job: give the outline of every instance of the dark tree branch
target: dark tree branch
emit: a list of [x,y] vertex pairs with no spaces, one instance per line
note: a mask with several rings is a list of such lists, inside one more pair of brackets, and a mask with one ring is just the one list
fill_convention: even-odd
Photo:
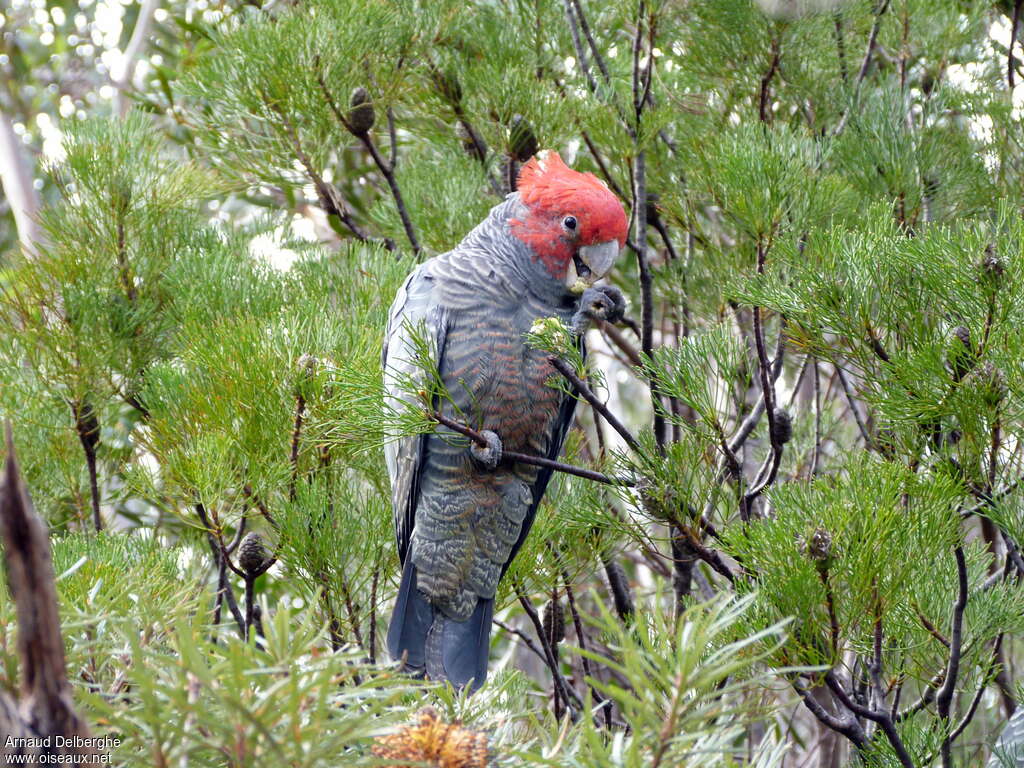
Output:
[[100,427],[93,406],[87,401],[79,401],[75,400],[71,405],[77,433],[85,455],[89,477],[91,502],[94,528],[97,532],[104,528],[100,510],[100,497],[98,485],[97,458],[97,449],[100,439]]
[[834,25],[840,73],[841,78],[845,83],[848,79],[846,59],[845,42],[844,32],[842,22],[842,16],[840,12],[834,12]]
[[[633,180],[631,209],[634,223],[634,240],[640,281],[641,303],[641,351],[648,360],[653,356],[654,310],[653,288],[648,256],[647,229],[647,217],[648,199],[646,179],[646,151],[640,147],[639,138],[643,113],[646,104],[645,93],[645,79],[649,78],[653,65],[653,56],[649,50],[646,68],[641,67],[641,52],[643,47],[646,7],[644,0],[640,0],[637,11],[636,26],[632,48],[632,68],[633,118],[631,132],[634,142]],[[649,384],[654,417],[653,428],[657,446],[662,450],[666,440],[666,425],[661,402],[660,388],[653,374]]]
[[862,705],[852,700],[841,684],[833,671],[828,671],[825,676],[826,684],[840,702],[850,711],[859,716],[875,722],[885,734],[900,762],[906,768],[914,768],[914,764],[896,729],[892,719],[887,711],[878,711]]
[[587,81],[588,86],[591,92],[596,94],[598,89],[598,85],[592,74],[587,57],[580,38],[580,27],[571,0],[563,0],[564,7],[567,21],[570,31],[576,56],[582,71]]
[[820,703],[816,701],[808,690],[804,688],[794,679],[790,683],[801,699],[806,708],[814,715],[816,719],[828,728],[844,736],[857,747],[861,748],[867,745],[867,738],[862,728],[856,719],[848,715],[842,718],[828,712]]
[[882,362],[891,363],[891,358],[883,346],[873,326],[868,324],[864,327],[868,337],[868,346],[872,351]]
[[599,324],[599,328],[616,347],[622,351],[631,364],[637,367],[642,367],[643,363],[640,354],[625,336],[619,328],[602,320]]
[[677,261],[679,257],[678,253],[672,241],[666,226],[660,215],[657,215],[657,210],[652,206],[649,214],[656,214],[652,216],[650,215],[648,217],[650,223],[658,233],[663,242],[669,258],[672,261]]
[[829,618],[830,634],[830,646],[834,660],[838,657],[839,651],[839,642],[840,630],[837,616],[835,608],[835,598],[827,568],[819,567],[819,577],[823,585],[826,607]]
[[676,526],[686,536],[688,545],[696,556],[705,562],[715,571],[727,579],[731,584],[735,584],[735,577],[731,569],[724,561],[719,553],[715,550],[704,546],[694,532],[677,521]]
[[1013,8],[1011,23],[1010,38],[1007,55],[1007,78],[1008,88],[1011,94],[1015,87],[1015,78],[1016,60],[1013,53],[1016,43],[1018,34],[1021,10],[1022,4],[1022,0],[1015,0]]
[[197,516],[202,524],[215,564],[218,570],[218,604],[214,612],[219,622],[219,606],[221,602],[226,602],[239,631],[240,636],[244,638],[246,634],[245,628],[246,623],[237,603],[232,587],[224,569],[228,566],[234,567],[229,558],[223,551],[223,542],[216,537],[205,507],[201,502],[197,502],[194,506]]
[[884,688],[882,684],[883,664],[883,632],[882,611],[878,594],[875,586],[874,606],[875,614],[873,626],[873,653],[869,668],[874,696],[874,706],[881,711],[886,709]]
[[[582,651],[581,660],[585,678],[589,680],[594,679],[589,658],[586,653],[587,647],[586,636],[577,606],[568,571],[563,568],[561,572],[564,587],[573,621],[574,628],[579,646]],[[597,688],[590,684],[591,694],[597,708],[601,708],[605,700]],[[612,715],[611,706],[604,707],[607,728],[611,726]],[[557,559],[559,553],[555,552],[554,555]]]
[[538,656],[543,663],[547,666],[547,660],[542,650],[538,648],[534,642],[522,631],[509,625],[501,620],[494,618],[492,623],[508,633],[517,637],[524,645],[529,650]]
[[[16,458],[10,423],[5,424],[6,452],[2,489],[0,493],[0,538],[2,542],[7,583],[17,619],[17,651],[20,662],[20,705],[0,691],[0,734],[22,738],[47,738],[55,736],[89,736],[88,728],[73,708],[72,690],[67,673],[52,559],[47,531],[35,511],[22,479]],[[28,764],[38,764],[35,759],[43,750],[36,752],[32,746],[10,746],[0,737],[0,756],[6,764],[14,764],[16,755],[29,757]],[[56,754],[79,753],[78,747],[50,747],[46,751]]]
[[[646,192],[646,154],[642,150],[637,152],[634,163],[633,210],[635,231],[636,253],[640,281],[641,297],[641,350],[645,358],[649,359],[653,357],[654,312],[653,281],[649,265],[647,249]],[[652,405],[654,413],[654,432],[657,445],[661,448],[666,443],[665,422],[661,404],[660,388],[652,372],[650,384]]]
[[[502,456],[504,460],[548,468],[605,484],[612,485],[635,486],[637,481],[629,478],[613,477],[596,471],[556,461],[542,457],[534,456],[513,451],[503,450]],[[430,419],[472,440],[482,447],[488,447],[488,443],[485,437],[478,431],[445,416],[439,412],[435,411],[427,414]]]
[[[776,404],[772,366],[768,359],[765,345],[761,306],[753,306],[753,333],[758,362],[758,371],[761,385],[764,410],[767,416],[770,448],[770,453],[760,477],[755,480],[755,485],[744,496],[740,509],[741,520],[748,521],[752,513],[753,503],[764,490],[774,482],[780,465],[783,451],[783,443],[777,423]],[[764,274],[767,247],[759,242],[757,249],[757,274]],[[783,329],[780,329],[780,349],[777,355],[777,362],[781,357],[783,348]]]
[[596,42],[582,7],[580,0],[572,0],[572,5],[580,26],[587,41],[592,57],[598,68],[606,85],[611,83],[609,72],[600,49]]
[[874,449],[874,444],[866,425],[856,405],[850,385],[842,368],[837,363],[835,367],[836,373],[849,405],[850,410],[853,416],[861,435],[865,442],[866,447],[870,450]]
[[[414,253],[418,255],[421,248],[394,172],[394,159],[390,162],[383,157],[367,131],[356,131],[339,108],[323,79],[322,73],[317,71],[317,82],[334,116],[345,129],[359,140],[369,153],[388,185],[404,228],[405,233]],[[388,112],[389,130],[393,130],[393,116],[389,108]],[[392,131],[392,159],[394,156],[394,140]]]
[[867,74],[876,45],[882,19],[888,8],[890,0],[882,0],[875,14],[874,21],[869,36],[864,56],[855,81],[854,92],[851,105],[843,114],[832,136],[839,136],[845,128],[851,113],[858,103],[861,86]]
[[685,604],[692,591],[692,579],[696,556],[686,534],[673,524],[670,528],[672,558],[673,564],[673,587],[675,598],[674,615],[677,621],[685,609]]
[[398,149],[396,125],[394,115],[394,109],[389,105],[386,110],[386,115],[389,138],[389,167],[395,168],[397,161],[397,155]]
[[[950,653],[944,681],[936,696],[937,715],[947,724],[958,678],[963,642],[963,619],[968,600],[968,582],[966,562],[962,546],[958,545],[954,550],[956,562],[958,590],[953,609],[950,638]],[[943,768],[951,768],[952,764],[951,750],[952,742],[951,736],[947,732],[940,749]]]
[[581,135],[602,176],[607,183],[609,187],[620,199],[625,197],[621,189],[609,171],[604,161],[589,135],[586,131],[581,131]]
[[[224,600],[224,594],[227,588],[227,567],[224,558],[219,558],[217,588],[212,624],[216,627],[220,624],[222,607]],[[243,514],[234,537],[226,548],[228,554],[235,552],[245,534],[248,522],[248,518]],[[215,635],[210,641],[216,644]]]
[[940,672],[932,677],[929,681],[924,691],[915,703],[900,711],[894,719],[894,722],[899,723],[915,715],[934,702],[936,693],[943,681],[945,672]]
[[780,50],[778,37],[773,37],[771,43],[771,58],[768,70],[762,77],[760,82],[759,103],[759,118],[762,123],[768,123],[771,115],[770,108],[770,86],[773,79],[778,70],[780,61]]
[[579,377],[568,363],[555,356],[549,356],[547,359],[549,364],[568,380],[578,394],[586,400],[598,414],[602,416],[605,420],[623,439],[635,452],[641,453],[641,447],[636,439],[614,414],[609,411],[606,405],[602,403],[590,387]]
[[[362,230],[338,199],[335,190],[323,178],[313,165],[311,160],[302,147],[296,130],[292,122],[285,113],[264,96],[264,101],[282,120],[287,135],[299,160],[316,189],[319,203],[326,215],[336,217],[361,243],[369,240],[368,234]],[[389,250],[393,250],[394,244],[386,240],[385,245]]]
[[306,405],[305,399],[301,392],[296,395],[296,404],[294,422],[291,438],[290,457],[291,470],[288,487],[289,501],[294,502],[296,498],[298,475],[298,458],[301,433]]
[[929,619],[915,606],[914,609],[919,621],[926,630],[938,641],[946,648],[950,649],[950,643],[948,639],[944,637]]
[[[352,631],[357,644],[361,648],[365,648],[358,618],[358,613],[349,588],[347,580],[342,572],[340,580],[340,584],[342,595]],[[326,573],[325,575],[325,589],[326,587]]]
[[620,619],[625,623],[631,621],[635,608],[630,587],[626,579],[625,573],[621,565],[609,556],[602,558],[602,564],[605,570],[613,600],[613,604]]
[[984,692],[989,682],[995,678],[1000,657],[1004,634],[1000,633],[996,638],[991,661],[975,694],[967,711],[950,734],[948,738],[951,745],[960,736],[974,718]]
[[244,583],[245,625],[245,632],[244,637],[247,641],[250,636],[250,630],[254,622],[254,608],[255,604],[254,589],[256,577],[252,575],[246,574],[243,579]]
[[371,584],[370,603],[369,638],[369,659],[371,664],[376,664],[377,626],[377,600],[379,580],[381,568],[382,550],[379,549],[375,559]]
[[517,582],[513,582],[514,588],[520,603],[533,625],[540,640],[546,662],[551,672],[556,693],[560,696],[568,711],[573,722],[577,721],[583,704],[576,693],[565,679],[558,667],[554,652],[549,642],[543,627],[543,623],[529,599],[522,590],[521,585]]

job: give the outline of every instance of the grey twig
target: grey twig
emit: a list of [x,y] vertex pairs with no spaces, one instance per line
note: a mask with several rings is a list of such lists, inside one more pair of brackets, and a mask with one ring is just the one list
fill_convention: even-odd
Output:
[[637,367],[642,367],[643,362],[639,352],[629,341],[620,329],[613,324],[602,321],[599,324],[600,329],[617,348],[621,350],[630,363]]
[[994,678],[996,673],[1004,635],[1000,633],[996,639],[991,660],[988,667],[967,711],[962,717],[957,726],[950,732],[949,739],[950,743],[954,742],[963,732],[973,719],[985,690],[989,683]]
[[578,62],[581,70],[586,78],[589,87],[592,93],[597,93],[598,85],[591,72],[586,53],[581,42],[579,25],[572,5],[571,0],[563,0],[566,16]]
[[[781,462],[783,445],[777,424],[776,411],[776,402],[772,366],[768,359],[765,345],[761,306],[753,306],[753,330],[764,408],[768,423],[770,454],[754,485],[744,496],[740,510],[741,519],[749,521],[753,503],[762,492],[766,488],[774,482]],[[757,274],[764,274],[767,251],[767,247],[759,242],[757,248]],[[777,359],[781,359],[783,345],[777,355]],[[780,344],[782,334],[780,330]]]
[[850,410],[858,427],[861,435],[865,442],[866,447],[870,450],[874,448],[874,444],[866,425],[856,405],[850,385],[844,372],[841,366],[836,364],[835,369],[839,380],[849,405]]
[[864,747],[867,743],[867,738],[862,728],[855,718],[849,715],[842,717],[831,714],[819,703],[813,697],[808,690],[804,688],[795,679],[791,681],[792,688],[797,692],[806,708],[823,724],[830,729],[844,736],[859,748]]
[[290,461],[291,470],[288,487],[290,501],[294,502],[296,497],[298,474],[298,458],[301,433],[306,404],[304,396],[299,392],[296,396],[296,404],[294,422],[291,438]]
[[594,61],[601,73],[603,79],[606,84],[610,84],[610,75],[600,49],[596,42],[582,7],[580,0],[572,0],[572,5],[579,23],[581,29],[588,43],[589,48]]
[[602,564],[605,570],[613,600],[613,604],[620,619],[625,623],[630,621],[635,609],[631,591],[622,566],[611,557],[612,556],[602,557]]
[[841,12],[834,12],[834,26],[841,79],[845,82],[848,80],[845,45],[845,40]]
[[232,616],[236,622],[240,636],[245,637],[245,620],[239,608],[233,591],[224,569],[226,565],[235,569],[228,556],[223,550],[223,541],[219,543],[204,506],[201,502],[197,502],[194,506],[197,515],[204,529],[214,562],[218,569],[218,601],[222,598],[227,604]]
[[760,82],[759,105],[759,118],[762,123],[767,123],[771,115],[770,108],[770,87],[773,79],[778,70],[780,61],[780,50],[778,38],[773,36],[771,43],[771,58],[768,70],[762,77]]
[[[584,653],[580,654],[585,678],[593,678],[590,660],[586,653],[587,646],[586,637],[576,603],[568,571],[563,568],[561,572],[564,587],[573,621],[574,628],[580,648]],[[601,708],[605,700],[596,687],[590,685],[591,694],[595,704],[595,709]],[[606,725],[611,728],[611,706],[605,708]],[[554,554],[557,560],[558,555],[557,550]]]

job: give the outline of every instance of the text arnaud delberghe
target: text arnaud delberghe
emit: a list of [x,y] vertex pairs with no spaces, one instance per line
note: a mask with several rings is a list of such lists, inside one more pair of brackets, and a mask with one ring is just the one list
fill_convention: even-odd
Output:
[[77,764],[98,765],[111,764],[109,750],[120,746],[121,739],[109,736],[93,737],[51,735],[44,737],[17,737],[8,735],[3,746],[8,750],[80,749],[96,750],[96,753],[24,755],[27,764]]

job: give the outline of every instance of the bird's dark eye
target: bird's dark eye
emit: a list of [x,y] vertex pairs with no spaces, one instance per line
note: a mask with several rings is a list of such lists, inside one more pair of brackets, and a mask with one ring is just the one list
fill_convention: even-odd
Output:
[[566,229],[571,231],[575,231],[577,227],[577,219],[573,216],[566,216],[563,220],[563,225]]

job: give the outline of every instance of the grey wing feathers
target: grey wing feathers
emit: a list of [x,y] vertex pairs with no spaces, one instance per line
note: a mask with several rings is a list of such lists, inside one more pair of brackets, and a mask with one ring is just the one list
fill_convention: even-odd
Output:
[[[425,375],[416,363],[412,334],[421,326],[432,346],[437,360],[442,353],[447,322],[444,309],[437,304],[433,296],[434,279],[430,272],[431,262],[426,262],[412,272],[398,292],[391,308],[383,349],[385,403],[387,408],[400,412],[406,405],[415,403],[414,395],[407,390],[410,382],[424,381]],[[394,520],[400,562],[405,563],[413,528],[419,485],[419,474],[424,461],[427,440],[425,435],[399,436],[390,436],[385,442],[384,452],[391,485]]]

